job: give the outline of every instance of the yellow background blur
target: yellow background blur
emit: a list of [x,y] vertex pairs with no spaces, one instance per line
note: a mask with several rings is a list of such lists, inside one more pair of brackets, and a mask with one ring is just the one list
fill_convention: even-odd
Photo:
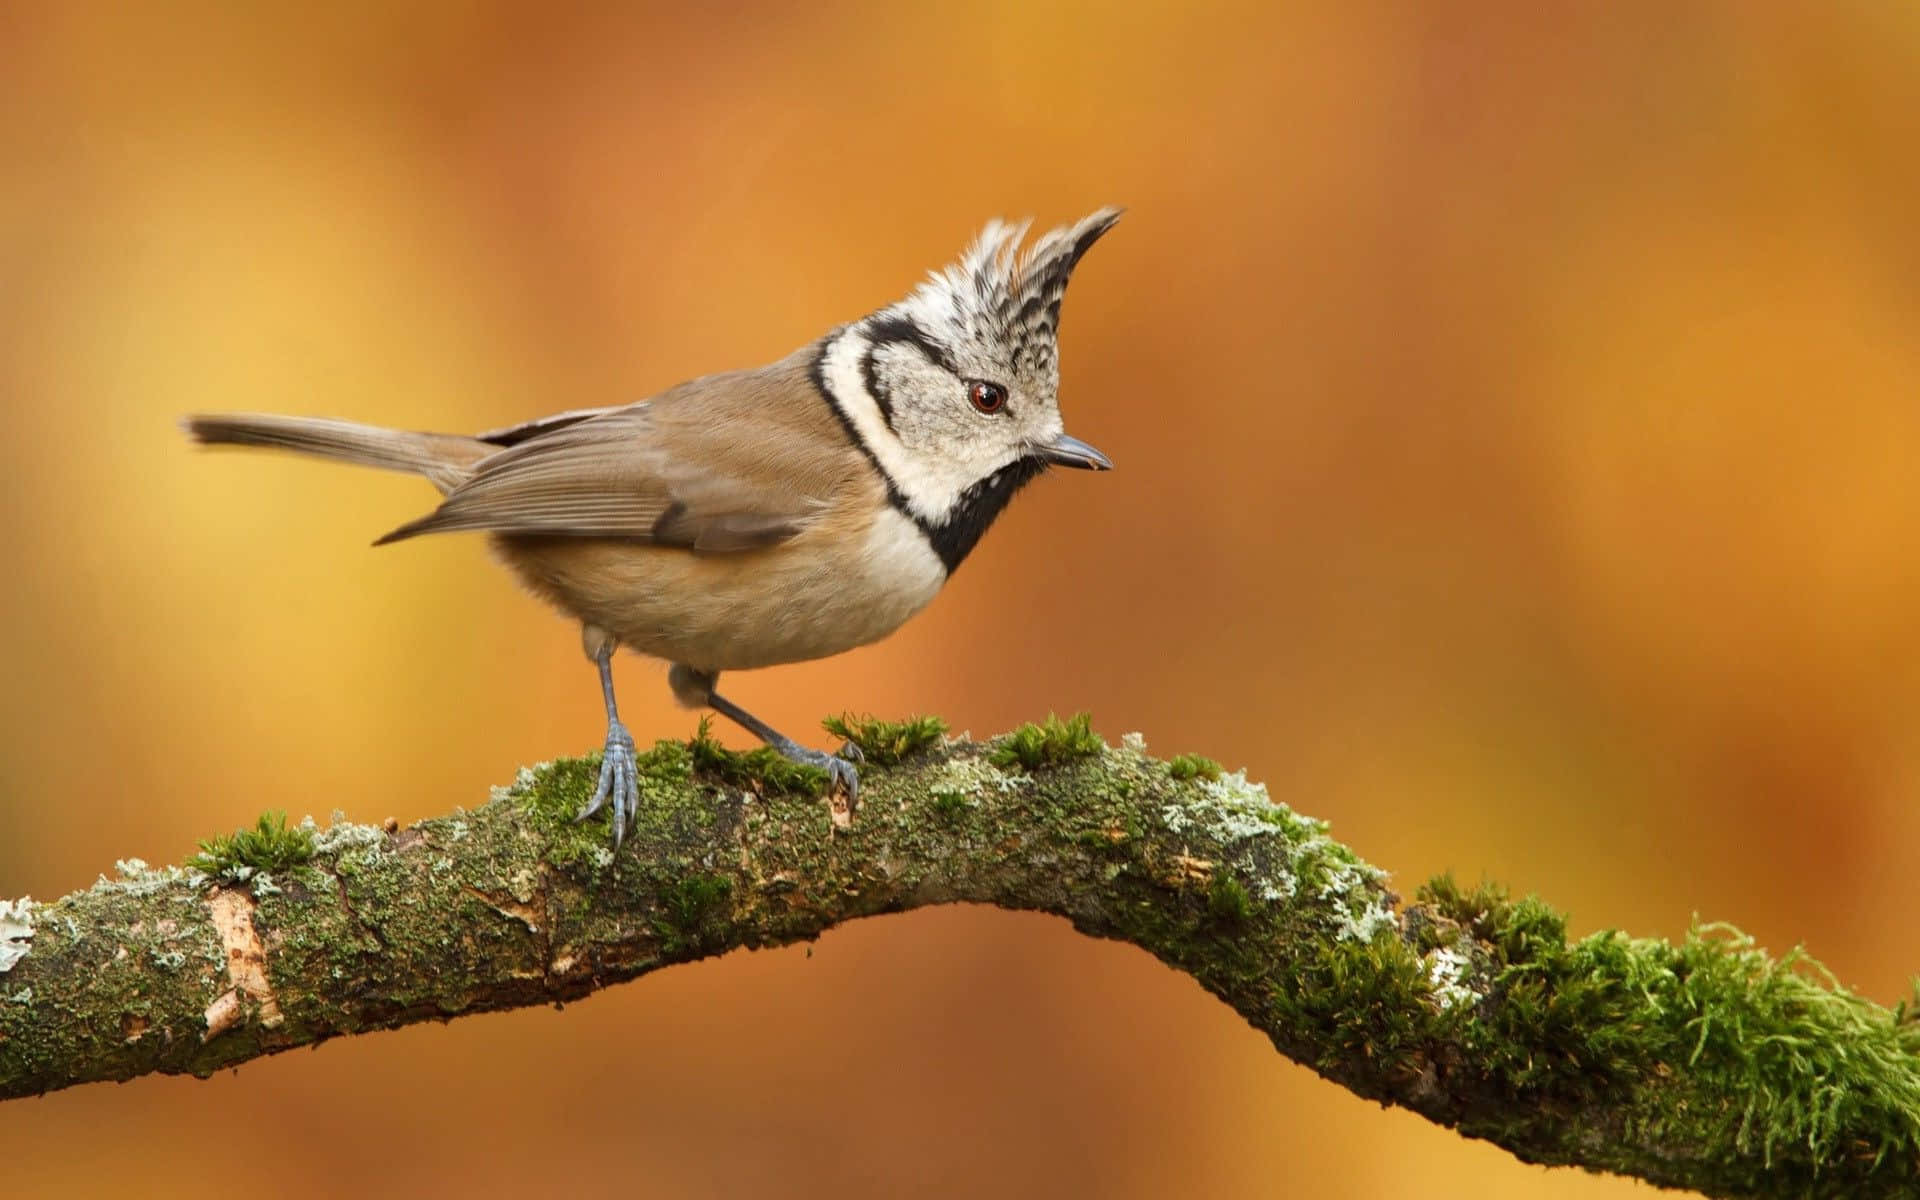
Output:
[[[194,453],[173,425],[188,410],[254,407],[459,431],[642,396],[687,375],[765,361],[899,295],[997,213],[1063,222],[1110,201],[1131,212],[1083,264],[1065,308],[1063,405],[1071,429],[1115,458],[1114,475],[1055,474],[1022,496],[932,609],[882,646],[733,681],[736,698],[795,733],[829,710],[936,711],[981,734],[1051,710],[1093,709],[1100,729],[1241,764],[1411,886],[1440,868],[1542,892],[1591,928],[1677,936],[1695,914],[1738,921],[1777,951],[1803,941],[1851,986],[1891,1003],[1920,962],[1920,471],[1920,7],[1905,3],[1405,3],[1223,6],[679,5],[615,15],[469,2],[279,14],[238,5],[0,6],[0,656],[0,895],[57,896],[129,856],[169,862],[266,808],[404,821],[477,802],[521,764],[597,746],[599,699],[574,628],[517,591],[470,538],[372,552],[366,542],[432,503],[419,481],[275,457]],[[1633,1184],[1535,1168],[1324,1084],[1146,955],[1032,917],[943,909],[837,930],[815,946],[685,967],[577,1004],[344,1041],[216,1078],[95,1086],[5,1107],[0,1136],[6,1195],[263,1194],[1628,1196]],[[690,731],[653,664],[622,660],[623,709],[642,740]]]

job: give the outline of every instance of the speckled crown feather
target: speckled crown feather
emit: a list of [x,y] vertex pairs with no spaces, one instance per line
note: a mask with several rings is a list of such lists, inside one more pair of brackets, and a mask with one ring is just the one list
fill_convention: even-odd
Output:
[[1057,365],[1056,348],[1061,300],[1073,270],[1087,250],[1118,221],[1124,210],[1107,206],[1071,225],[1050,229],[1022,252],[1021,244],[1032,222],[991,221],[955,265],[936,271],[906,300],[906,307],[943,315],[975,344],[1008,346],[1011,366],[1024,375],[1053,374]]

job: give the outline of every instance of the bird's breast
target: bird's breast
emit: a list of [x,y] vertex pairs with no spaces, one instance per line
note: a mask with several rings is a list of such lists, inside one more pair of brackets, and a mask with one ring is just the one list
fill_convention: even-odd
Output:
[[913,521],[891,508],[883,508],[859,530],[816,540],[805,534],[773,553],[776,588],[771,595],[741,600],[743,612],[757,609],[733,643],[734,669],[827,657],[886,637],[931,602],[947,579],[946,568]]
[[643,653],[709,671],[738,670],[830,656],[883,638],[927,605],[945,582],[947,571],[916,523],[891,508],[878,508],[854,520],[832,516],[776,547],[740,553],[698,555],[679,549],[597,540],[499,538],[500,551],[526,584],[569,614],[614,633],[620,642]]

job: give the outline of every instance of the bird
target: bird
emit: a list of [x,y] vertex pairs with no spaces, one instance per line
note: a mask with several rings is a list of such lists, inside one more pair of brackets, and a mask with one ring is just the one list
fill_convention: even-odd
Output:
[[953,264],[933,271],[905,296],[761,367],[700,376],[628,405],[577,409],[474,435],[405,431],[335,419],[252,413],[190,415],[183,424],[196,443],[272,448],[422,476],[443,494],[438,508],[379,537],[378,546],[436,533],[479,531],[526,588],[581,624],[583,651],[597,669],[608,729],[595,789],[578,818],[606,809],[616,849],[638,811],[639,775],[635,743],[617,708],[611,662],[619,646],[669,663],[668,684],[680,705],[719,712],[790,760],[823,769],[851,806],[858,796],[857,749],[828,754],[790,739],[715,690],[721,674],[827,657],[885,638],[934,599],[1016,493],[1050,467],[1111,470],[1107,456],[1065,431],[1058,403],[1060,306],[1071,274],[1123,211],[1109,206],[1027,242],[1031,222],[990,221]]

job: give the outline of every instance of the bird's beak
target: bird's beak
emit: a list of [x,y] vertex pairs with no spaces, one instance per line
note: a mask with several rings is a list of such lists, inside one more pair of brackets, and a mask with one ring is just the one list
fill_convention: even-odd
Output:
[[1100,451],[1079,439],[1063,434],[1050,443],[1036,448],[1036,456],[1050,464],[1081,469],[1100,470],[1109,470],[1113,468],[1112,462]]

